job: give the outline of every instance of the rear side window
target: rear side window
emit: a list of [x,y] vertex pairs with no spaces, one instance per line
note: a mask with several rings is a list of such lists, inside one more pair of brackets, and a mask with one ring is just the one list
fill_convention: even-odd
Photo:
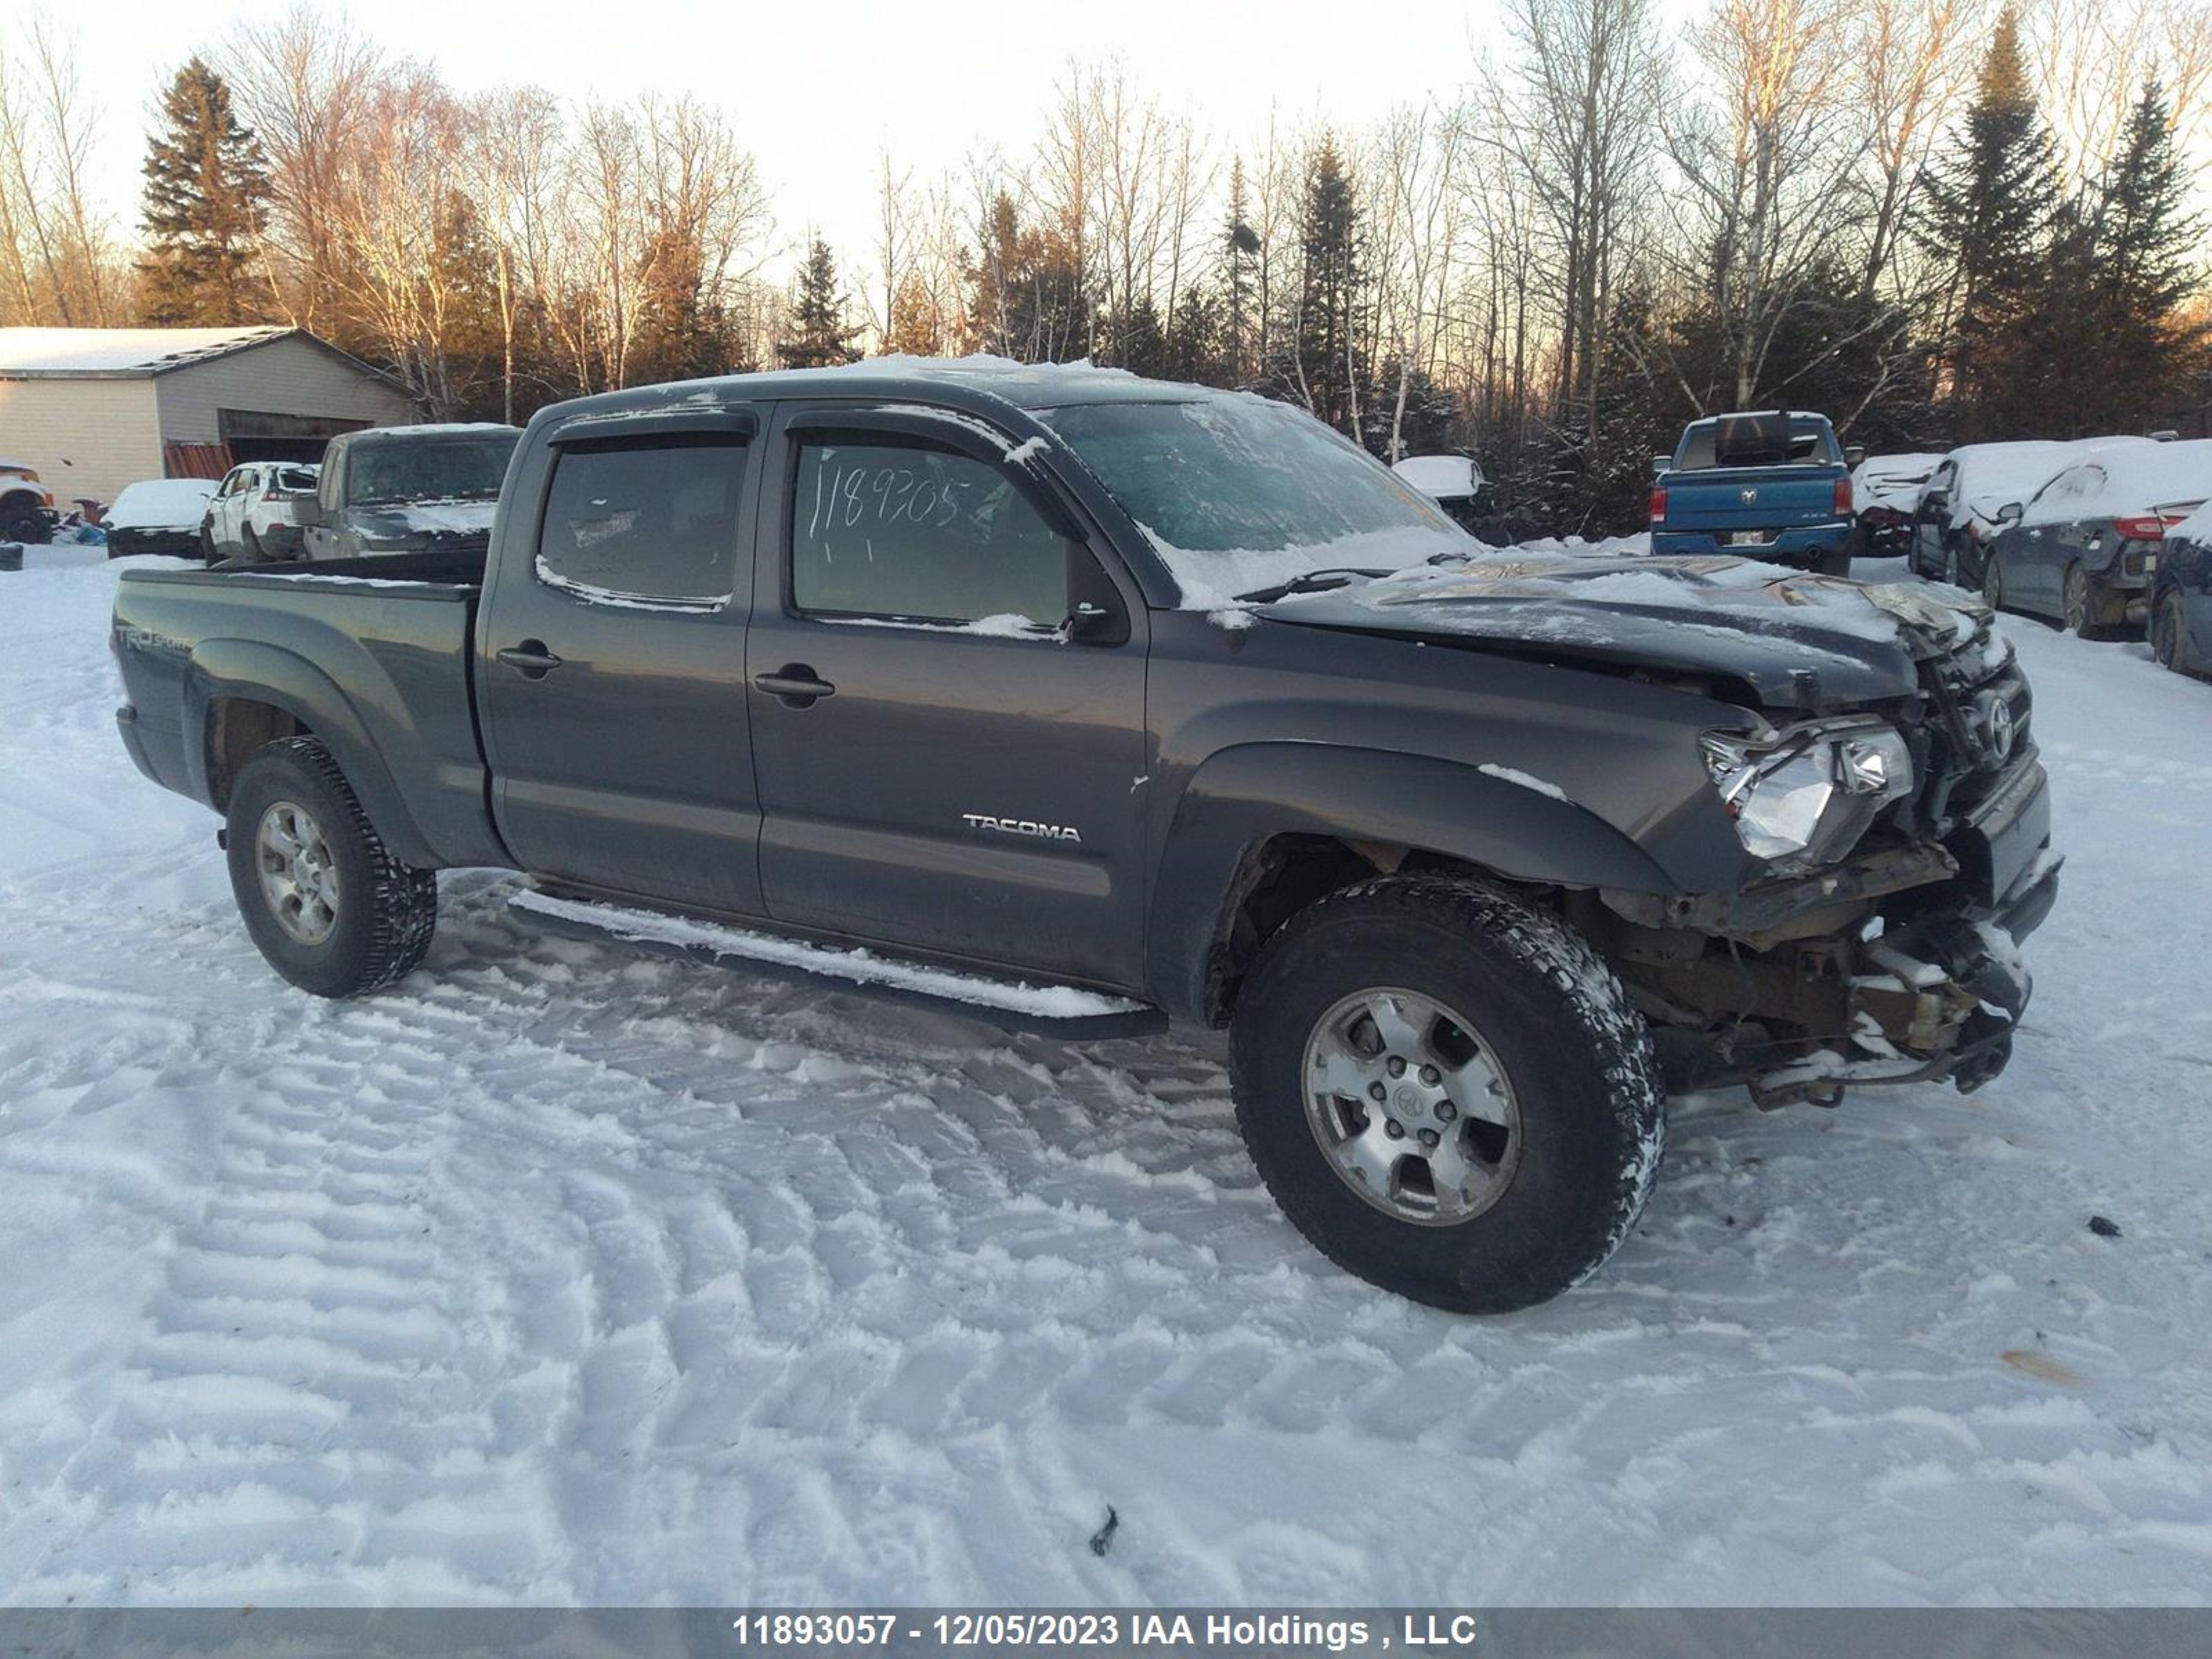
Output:
[[1055,628],[1067,615],[1070,544],[1050,527],[1011,477],[976,459],[921,441],[904,442],[872,434],[805,439],[799,445],[792,519],[792,598],[798,611],[830,617],[961,624],[994,620],[1016,629],[1024,623]]
[[566,446],[559,452],[544,520],[535,568],[541,581],[584,599],[605,602],[692,606],[723,604],[736,592],[738,512],[744,467],[744,440],[719,433]]

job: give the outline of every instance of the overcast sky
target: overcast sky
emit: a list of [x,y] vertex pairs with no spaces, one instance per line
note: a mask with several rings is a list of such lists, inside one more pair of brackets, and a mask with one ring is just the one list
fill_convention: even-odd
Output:
[[[924,178],[994,144],[1016,156],[1029,152],[1053,83],[1070,58],[1120,58],[1136,82],[1172,110],[1188,112],[1219,145],[1263,131],[1272,104],[1292,124],[1316,113],[1341,126],[1364,125],[1398,103],[1446,94],[1468,80],[1477,44],[1496,31],[1496,0],[1394,0],[1386,8],[1313,0],[1107,0],[978,4],[962,0],[838,0],[827,4],[605,0],[587,5],[550,0],[380,0],[350,9],[356,25],[389,47],[431,58],[461,91],[532,82],[568,96],[625,99],[647,89],[694,93],[723,106],[760,165],[786,245],[817,226],[845,259],[866,267],[878,148]],[[105,101],[98,181],[119,230],[135,234],[147,112],[156,88],[192,52],[219,45],[238,21],[280,15],[281,0],[193,5],[175,0],[85,0],[45,9],[77,43],[81,75]]]

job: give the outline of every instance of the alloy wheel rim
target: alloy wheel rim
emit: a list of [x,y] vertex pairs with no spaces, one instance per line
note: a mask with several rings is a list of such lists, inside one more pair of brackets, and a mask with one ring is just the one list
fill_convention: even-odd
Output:
[[255,864],[264,901],[277,924],[289,938],[306,945],[324,944],[336,927],[339,912],[338,877],[335,856],[313,815],[295,802],[280,799],[265,809],[257,829],[254,845]]
[[1517,1096],[1502,1064],[1474,1023],[1437,999],[1400,988],[1370,988],[1339,1000],[1312,1026],[1301,1058],[1301,1090],[1309,1127],[1327,1164],[1346,1187],[1371,1207],[1409,1224],[1439,1227],[1463,1224],[1491,1208],[1504,1194],[1518,1167],[1523,1142]]

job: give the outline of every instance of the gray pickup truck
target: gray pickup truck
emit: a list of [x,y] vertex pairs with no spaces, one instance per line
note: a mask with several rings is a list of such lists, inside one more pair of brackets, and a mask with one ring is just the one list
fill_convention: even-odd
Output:
[[1837,1100],[1848,1085],[1994,1077],[2029,991],[2015,945],[2048,911],[2057,876],[2024,678],[1979,608],[1731,560],[1489,556],[1413,489],[1304,414],[1257,398],[1091,370],[866,364],[615,392],[542,410],[513,457],[487,556],[439,552],[221,572],[127,572],[112,618],[125,744],[145,775],[216,810],[245,925],[278,974],[325,996],[372,992],[416,969],[431,944],[440,868],[502,866],[529,875],[513,902],[550,923],[939,999],[1078,1037],[1158,1028],[1169,1019],[1228,1029],[1237,1119],[1261,1174],[1293,1223],[1344,1267],[1426,1304],[1495,1312],[1557,1295],[1605,1261],[1641,1212],[1661,1153],[1664,1089],[1743,1082],[1762,1103]]

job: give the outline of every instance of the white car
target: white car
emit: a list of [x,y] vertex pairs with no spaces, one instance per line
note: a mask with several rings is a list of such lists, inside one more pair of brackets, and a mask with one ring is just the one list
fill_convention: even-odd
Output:
[[190,556],[201,551],[200,538],[208,505],[217,487],[216,480],[198,478],[145,480],[126,485],[104,517],[109,558],[149,553]]
[[240,464],[228,473],[209,503],[202,533],[203,550],[210,562],[235,557],[258,562],[297,558],[302,553],[302,531],[297,517],[297,503],[316,491],[320,469],[319,465],[284,462]]

